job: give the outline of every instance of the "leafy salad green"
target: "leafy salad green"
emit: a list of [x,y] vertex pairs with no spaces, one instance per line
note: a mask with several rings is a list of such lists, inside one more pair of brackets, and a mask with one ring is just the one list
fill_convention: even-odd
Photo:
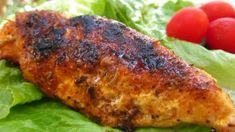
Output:
[[30,102],[41,99],[43,95],[40,92],[32,83],[27,82],[23,80],[21,73],[19,69],[15,67],[12,67],[10,63],[5,61],[6,60],[1,60],[3,61],[0,61],[0,105],[0,119],[5,118],[10,112],[10,108],[18,104],[23,104],[29,102]]
[[[209,51],[201,46],[196,45],[186,42],[166,37],[165,32],[165,27],[167,22],[176,11],[184,7],[193,6],[193,3],[181,0],[177,0],[176,2],[170,1],[162,5],[158,4],[155,0],[66,0],[66,2],[62,1],[52,0],[53,1],[48,1],[36,6],[35,5],[28,5],[17,9],[20,11],[40,9],[49,9],[58,11],[68,16],[75,16],[85,14],[104,16],[122,22],[128,26],[133,28],[145,34],[153,37],[162,40],[162,44],[172,50],[186,61],[196,66],[205,70],[216,78],[221,87],[232,96],[230,97],[235,100],[235,73],[235,55],[220,51]],[[47,132],[55,131],[98,132],[111,132],[120,131],[120,130],[98,125],[79,113],[70,109],[59,102],[45,98],[35,85],[23,80],[20,70],[16,67],[12,66],[9,62],[2,60],[0,62],[0,131],[49,131]],[[207,127],[189,124],[184,124],[171,128],[143,128],[135,130],[138,132],[197,132],[199,131],[204,132],[211,131]],[[6,17],[10,18],[9,15]]]

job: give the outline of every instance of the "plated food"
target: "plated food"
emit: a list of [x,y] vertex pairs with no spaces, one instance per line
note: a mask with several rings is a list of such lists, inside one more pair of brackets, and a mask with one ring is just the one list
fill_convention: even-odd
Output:
[[161,45],[159,41],[144,35],[118,22],[109,19],[93,16],[81,16],[68,18],[54,11],[30,11],[32,12],[17,13],[14,21],[7,22],[0,31],[0,38],[2,41],[0,47],[0,59],[7,59],[19,64],[25,79],[38,85],[43,92],[49,96],[60,100],[71,107],[82,112],[91,118],[104,125],[123,128],[127,130],[132,130],[137,127],[171,127],[183,122],[188,123],[200,124],[210,126],[222,131],[233,131],[235,123],[234,120],[235,108],[229,96],[222,91],[211,76],[205,72],[187,63],[178,57],[171,51]]
[[[209,103],[208,111],[219,110],[217,114],[222,111],[232,113],[235,99],[235,73],[235,55],[219,50],[209,50],[204,46],[172,38],[166,36],[166,25],[178,10],[193,6],[198,10],[203,5],[181,0],[171,1],[161,4],[154,0],[140,0],[136,1],[128,0],[94,0],[89,1],[83,0],[69,0],[65,1],[49,0],[43,0],[39,2],[19,1],[24,4],[9,3],[5,11],[4,18],[0,18],[1,36],[0,40],[5,58],[0,60],[0,131],[45,131],[52,132],[56,131],[63,132],[120,132],[124,130],[139,132],[157,132],[167,131],[194,132],[225,131],[233,132],[233,114],[227,114],[216,115],[216,113],[206,113],[214,117],[221,117],[222,123],[212,119],[204,121],[208,117],[202,117],[200,113],[207,111],[196,107],[199,114],[195,114],[194,107],[187,107],[194,102],[200,101],[202,94],[194,95],[201,90],[194,90],[194,86],[181,86],[182,83],[189,85],[193,81],[177,81],[181,79],[166,74],[168,70],[178,75],[190,71],[194,74],[187,75],[182,80],[186,80],[190,76],[197,78],[199,74],[206,77],[200,82],[195,78],[192,84],[202,84],[210,80],[214,83],[205,86],[212,87],[203,90],[210,95],[204,99],[211,102],[202,102],[202,107]],[[227,44],[234,44],[229,40],[218,43],[216,35],[230,36],[232,40],[233,21],[230,22],[229,32],[224,32],[224,25],[228,19],[221,21],[219,19],[209,23],[215,25],[211,27],[211,38],[213,43],[219,44],[219,49],[226,47],[232,50]],[[18,20],[18,25],[22,25],[27,19],[27,15],[34,14],[38,17],[33,17],[32,23],[42,18],[51,22],[46,24],[41,20],[38,28],[32,27],[26,26],[16,27]],[[93,30],[85,37],[83,22],[87,23],[89,17],[94,21],[98,21],[97,25],[90,21],[90,27],[96,27],[103,24],[103,28]],[[168,58],[172,56],[172,60],[159,61],[155,71],[145,65],[149,64],[154,67],[157,62],[152,60],[160,60],[162,55]],[[184,70],[176,63],[167,70],[161,67],[176,61],[192,70]],[[171,114],[188,109],[194,112],[191,116],[180,114]],[[135,123],[137,119],[149,119],[142,121],[141,125],[149,121],[150,126],[139,126]],[[111,43],[111,39],[107,40],[107,35],[122,37],[114,37],[121,41]],[[79,89],[79,93],[83,93],[81,97],[73,91],[67,91],[75,88]],[[10,43],[20,43],[17,48],[11,49]],[[193,96],[186,97],[183,89],[189,89],[188,94]],[[30,29],[25,32],[29,36],[22,36],[22,29]],[[49,14],[58,20],[48,17],[42,14]],[[219,91],[214,93],[218,98],[211,97],[213,91]],[[143,44],[147,43],[147,48],[139,43],[143,39]],[[200,68],[198,74],[193,72],[196,68]],[[110,117],[113,124],[106,124]],[[179,94],[173,93],[175,89],[179,89]],[[118,89],[123,85],[128,85],[123,89]],[[62,83],[61,90],[56,86]],[[109,48],[111,44],[112,50],[103,51]],[[72,26],[72,20],[78,24]],[[22,45],[28,51],[21,50]],[[157,51],[165,54],[153,54]],[[165,101],[155,102],[160,98]],[[119,52],[129,49],[127,53]],[[92,104],[86,109],[82,107]],[[155,107],[156,104],[165,107]],[[29,76],[26,81],[25,73]],[[156,93],[160,88],[161,94]],[[66,64],[66,68],[63,68],[62,64]],[[170,79],[172,83],[165,83]],[[55,86],[48,90],[48,86]],[[214,108],[218,104],[221,108]],[[149,98],[155,99],[147,102]],[[168,116],[164,110],[169,111]],[[27,59],[21,60],[26,55]],[[181,103],[176,103],[178,98]],[[130,31],[133,35],[127,35]],[[176,72],[175,68],[182,72]],[[224,97],[224,101],[218,100]],[[93,106],[100,104],[98,108]],[[114,111],[110,116],[110,110]],[[107,115],[104,123],[104,115]],[[195,119],[190,117],[197,115]],[[194,121],[200,118],[200,122]],[[72,70],[74,72],[64,73]],[[154,87],[155,83],[160,85]],[[145,96],[139,98],[140,94]],[[141,106],[134,109],[134,106]],[[221,31],[217,31],[220,26]],[[112,89],[110,93],[108,87]],[[108,105],[112,101],[112,106]],[[121,72],[119,67],[123,68]],[[82,98],[84,100],[77,102]],[[107,108],[106,112],[103,107]],[[100,114],[96,113],[101,110]],[[91,51],[88,55],[87,51]],[[152,94],[145,93],[152,92]]]

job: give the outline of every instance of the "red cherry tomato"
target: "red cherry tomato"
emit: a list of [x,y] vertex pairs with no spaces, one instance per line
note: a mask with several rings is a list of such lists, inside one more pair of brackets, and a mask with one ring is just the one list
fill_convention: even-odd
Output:
[[210,23],[208,31],[207,38],[208,47],[212,49],[222,49],[229,52],[234,53],[235,53],[235,19],[233,18],[220,18]]
[[183,40],[189,41],[191,42],[200,43],[205,36],[208,29],[209,23],[209,21],[206,14],[200,9],[191,7],[186,7],[188,8],[184,8],[177,12],[171,19],[167,25],[166,32],[167,30],[167,35],[173,37]]
[[235,17],[235,11],[233,7],[233,6],[228,3],[221,1],[212,1],[214,2],[210,2],[202,6],[201,7],[201,8],[207,15],[209,19],[209,21],[211,21],[215,20],[219,18],[228,17]]

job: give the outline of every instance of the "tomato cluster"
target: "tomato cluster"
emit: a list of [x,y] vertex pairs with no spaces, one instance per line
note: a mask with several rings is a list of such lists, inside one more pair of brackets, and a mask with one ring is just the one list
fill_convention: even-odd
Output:
[[227,51],[231,53],[235,53],[235,10],[233,6],[228,3],[220,1],[214,1],[203,5],[199,8],[190,7],[184,8],[177,12],[171,19],[167,25],[166,31],[168,36],[174,37],[179,39],[188,41],[196,43],[200,43],[204,40],[206,40],[207,47],[211,49],[221,49]]

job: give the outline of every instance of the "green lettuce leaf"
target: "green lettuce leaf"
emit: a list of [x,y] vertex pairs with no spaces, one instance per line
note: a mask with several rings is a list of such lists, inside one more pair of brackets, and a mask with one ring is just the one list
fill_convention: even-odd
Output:
[[7,118],[0,120],[0,131],[3,132],[22,132],[20,131],[27,132],[72,132],[120,132],[119,130],[108,127],[101,126],[94,123],[86,117],[79,113],[71,109],[56,101],[52,101],[47,99],[43,99],[43,100],[35,102],[25,105],[21,105],[14,107],[11,111],[11,113]]
[[197,45],[187,42],[168,38],[168,41],[165,41],[164,44],[167,47],[172,50],[186,61],[189,63],[194,64],[195,66],[204,70],[211,74],[214,78],[216,78],[220,86],[227,88],[234,89],[235,89],[235,55],[233,54],[228,53],[221,50],[210,51],[203,47],[199,45]]
[[64,14],[66,16],[71,16],[69,17],[87,14],[99,15],[103,15],[105,10],[106,0],[66,0],[66,2],[65,2],[61,0],[53,0],[45,2],[46,0],[42,0],[40,3],[42,4],[37,4],[33,2],[29,2],[27,5],[23,6],[21,5],[23,4],[16,4],[20,2],[17,2],[10,6],[6,12],[7,13],[5,17],[0,19],[0,28],[6,22],[10,19],[10,20],[14,19],[15,13],[13,12],[20,12],[36,10],[52,10],[57,11]]
[[175,12],[184,7],[193,6],[192,2],[181,0],[177,0],[176,2],[170,1],[161,6],[158,4],[160,3],[155,0],[107,0],[104,17],[105,16],[112,19],[114,19],[120,21],[124,23],[128,26],[133,28],[149,36],[155,37],[155,38],[159,39],[163,39],[166,37],[165,32],[165,27],[167,22]]
[[53,0],[44,3],[40,5],[35,7],[33,6],[30,7],[30,6],[24,8],[24,11],[28,11],[37,9],[40,10],[52,10],[57,11],[64,14],[64,15],[69,16],[76,16],[80,15],[89,14],[102,15],[104,12],[106,1],[107,0],[66,0],[66,2],[62,1]]
[[204,126],[195,125],[191,124],[182,124],[180,125],[179,125],[173,128],[145,128],[137,129],[136,132],[210,132],[211,130],[212,129]]
[[10,108],[18,104],[23,104],[28,102],[32,102],[32,101],[41,99],[43,95],[41,93],[36,86],[31,83],[27,82],[28,81],[23,80],[21,73],[19,69],[15,67],[13,67],[8,63],[4,60],[1,60],[0,63],[0,119],[1,119],[5,117],[9,114],[10,110]]

